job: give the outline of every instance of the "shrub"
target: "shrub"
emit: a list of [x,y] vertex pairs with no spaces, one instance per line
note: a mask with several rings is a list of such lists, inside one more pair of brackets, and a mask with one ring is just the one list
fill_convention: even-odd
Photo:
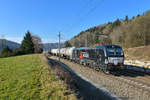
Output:
[[13,55],[13,53],[11,49],[7,46],[4,48],[3,47],[2,53],[1,51],[0,57],[9,57]]

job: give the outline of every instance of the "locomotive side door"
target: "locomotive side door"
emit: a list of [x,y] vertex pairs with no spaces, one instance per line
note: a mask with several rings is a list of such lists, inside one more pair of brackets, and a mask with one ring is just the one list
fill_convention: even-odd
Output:
[[97,49],[97,58],[101,64],[104,64],[105,62],[105,58],[104,51],[101,49]]

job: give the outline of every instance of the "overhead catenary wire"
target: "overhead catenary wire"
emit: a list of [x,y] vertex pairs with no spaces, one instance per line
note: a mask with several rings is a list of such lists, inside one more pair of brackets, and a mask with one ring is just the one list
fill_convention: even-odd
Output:
[[[94,1],[95,0],[89,0],[81,7],[80,8],[78,14],[77,12],[75,16],[81,17],[82,13],[86,8],[87,10],[87,6],[91,5],[89,4],[93,2],[91,1]],[[73,25],[69,26],[72,27],[72,26]],[[63,29],[62,29],[60,30],[65,30]]]
[[[100,3],[98,3],[89,10],[87,10],[89,11],[80,18],[79,19],[79,20],[75,22],[77,23],[72,24],[65,33],[68,33],[69,32],[79,24],[81,24],[82,21],[86,19],[86,17],[92,13],[92,11],[93,13],[95,9],[96,11],[97,7],[99,7],[104,1],[105,0],[100,0]],[[89,3],[92,1],[95,1],[93,0],[89,0],[90,2],[87,3]]]
[[[85,8],[86,10],[88,6],[93,2],[95,1],[93,0],[88,0],[88,2],[82,7],[81,8],[80,12],[77,14],[80,18],[73,24],[70,26],[66,32],[64,31],[65,34],[71,32],[72,29],[76,27],[76,26],[81,24],[81,22],[85,20],[87,16],[91,14],[93,11],[94,13],[94,9],[95,10],[102,4],[104,0],[100,0],[100,2],[98,3],[90,9],[82,16],[81,17],[82,11],[84,11]],[[65,37],[65,35],[61,34],[61,37],[60,38],[62,42],[68,41],[62,37]],[[86,47],[87,45],[87,40],[86,42]]]
[[81,7],[78,14],[77,15],[77,16],[81,16],[81,13],[86,9],[88,8],[86,7],[90,5],[90,3],[93,3],[91,2],[95,0],[88,0],[88,1],[85,5]]
[[61,43],[60,45],[61,40],[60,42],[61,38],[61,34],[60,31],[58,36],[59,38],[59,62],[60,60],[60,53],[61,45],[60,47]]

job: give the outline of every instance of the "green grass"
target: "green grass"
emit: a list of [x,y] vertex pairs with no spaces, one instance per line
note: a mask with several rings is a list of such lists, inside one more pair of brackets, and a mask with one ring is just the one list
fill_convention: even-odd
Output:
[[75,100],[75,96],[71,93],[67,93],[70,92],[58,79],[57,80],[48,67],[48,66],[47,62],[43,55],[39,55],[37,54],[35,55],[29,55],[13,57],[5,58],[0,58],[0,100],[68,100]]

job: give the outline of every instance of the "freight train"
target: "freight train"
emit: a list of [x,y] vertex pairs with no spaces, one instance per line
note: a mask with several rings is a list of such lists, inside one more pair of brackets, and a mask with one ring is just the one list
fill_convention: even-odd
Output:
[[[101,70],[105,72],[106,73],[108,73],[112,71],[116,71],[124,68],[124,53],[122,49],[119,45],[101,45],[103,46],[91,47],[86,47],[74,48],[76,47],[62,48],[60,50],[60,57],[67,59],[71,61],[73,61],[77,63],[79,63],[83,65],[88,66],[96,70]],[[52,49],[50,52],[52,55],[59,56],[59,49]]]

